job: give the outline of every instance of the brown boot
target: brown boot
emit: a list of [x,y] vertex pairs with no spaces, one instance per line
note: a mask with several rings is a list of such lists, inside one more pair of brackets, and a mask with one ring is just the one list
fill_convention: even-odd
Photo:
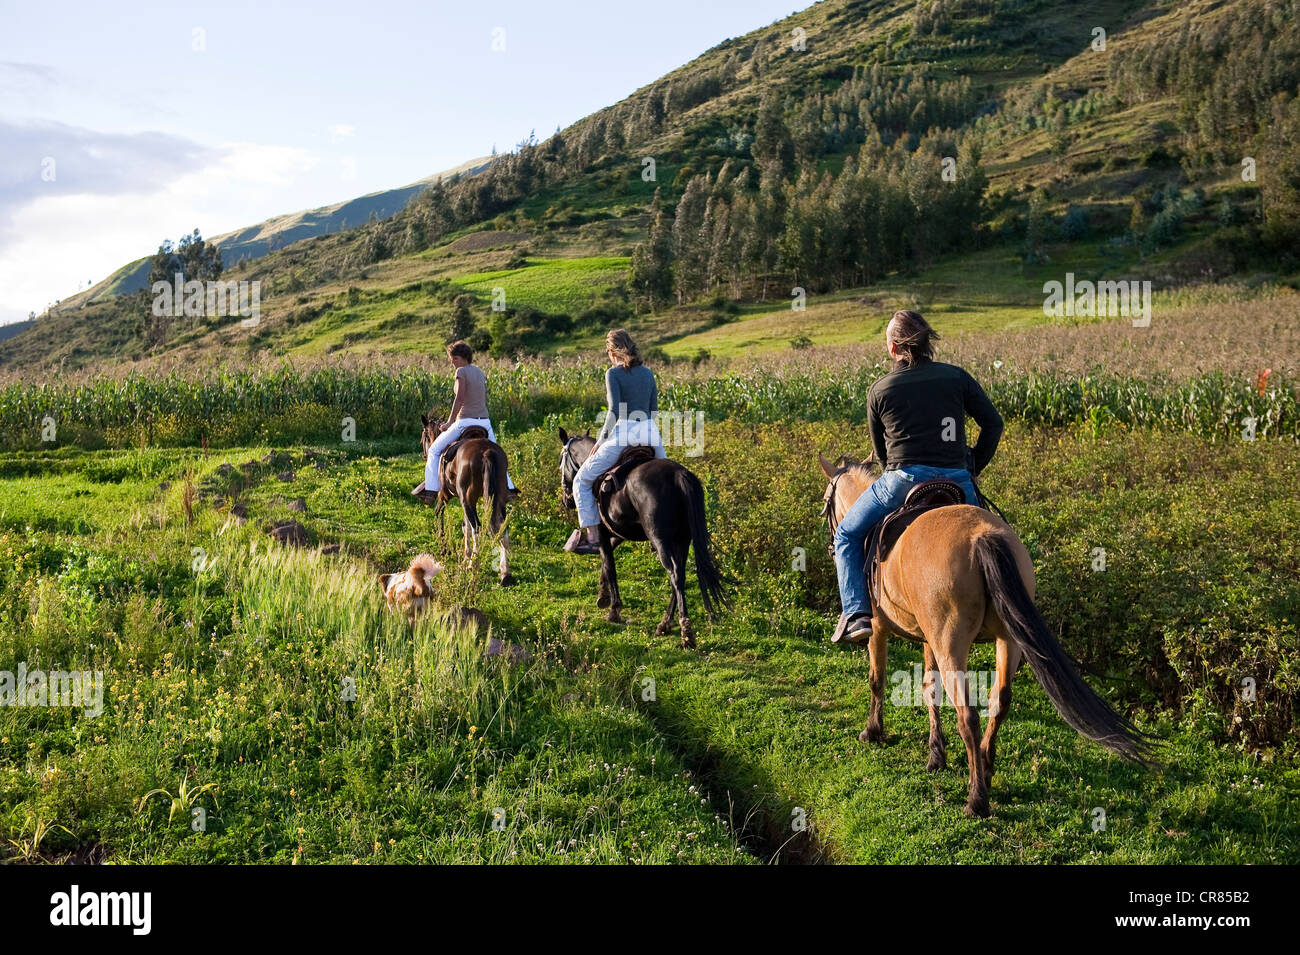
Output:
[[582,528],[578,528],[573,532],[563,548],[567,552],[581,554],[594,554],[599,553],[599,547],[588,539]]

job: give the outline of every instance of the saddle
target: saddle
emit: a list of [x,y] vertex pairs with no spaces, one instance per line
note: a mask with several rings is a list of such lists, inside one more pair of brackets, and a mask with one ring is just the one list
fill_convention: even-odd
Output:
[[443,487],[449,487],[449,477],[446,470],[449,462],[453,460],[460,446],[466,441],[478,439],[488,439],[489,435],[486,429],[480,426],[472,426],[465,429],[457,439],[444,450],[439,463],[439,471]]
[[879,606],[880,580],[880,567],[902,535],[920,515],[940,507],[969,503],[960,485],[950,479],[936,478],[920,482],[909,491],[902,506],[885,517],[868,537],[865,545],[866,553],[867,582],[873,606]]
[[613,497],[625,486],[628,477],[633,470],[640,465],[656,458],[654,447],[634,445],[628,447],[621,453],[614,466],[598,477],[594,485],[594,491],[602,523],[612,531],[613,525],[608,509]]

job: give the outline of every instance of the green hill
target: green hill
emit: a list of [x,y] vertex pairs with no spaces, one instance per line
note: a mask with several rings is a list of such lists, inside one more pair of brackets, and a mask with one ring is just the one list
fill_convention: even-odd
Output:
[[[501,355],[589,348],[610,324],[628,325],[668,356],[802,341],[843,342],[875,335],[880,313],[909,301],[962,318],[954,326],[994,329],[1042,321],[1042,283],[1074,271],[1081,279],[1145,278],[1161,289],[1219,280],[1294,284],[1300,265],[1294,253],[1300,196],[1300,33],[1296,0],[1087,0],[1069,5],[1039,0],[827,0],[758,31],[722,41],[686,65],[540,143],[529,139],[476,175],[426,187],[389,218],[297,240],[256,259],[226,262],[225,280],[261,282],[261,322],[251,330],[230,316],[155,322],[147,293],[131,293],[149,260],[142,260],[0,344],[0,366],[11,372],[132,362],[183,362],[195,357],[431,351],[448,336],[453,301],[466,293],[475,300],[475,344]],[[807,312],[789,310],[795,287],[807,295]]]

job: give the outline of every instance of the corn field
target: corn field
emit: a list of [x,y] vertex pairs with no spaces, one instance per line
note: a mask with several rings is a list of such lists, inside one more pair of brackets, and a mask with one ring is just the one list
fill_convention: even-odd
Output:
[[[286,365],[271,368],[223,369],[199,379],[177,371],[71,382],[11,383],[0,389],[0,447],[13,451],[57,444],[96,447],[234,445],[260,441],[319,440],[339,435],[350,417],[360,441],[418,434],[420,412],[446,412],[452,398],[449,377],[418,367],[319,366],[303,368]],[[1262,380],[1213,372],[1178,379],[1162,375],[1140,378],[1102,372],[1078,374],[997,369],[981,376],[982,384],[1005,417],[1048,426],[1127,427],[1186,431],[1210,439],[1300,437],[1300,407],[1294,387],[1275,376]],[[879,363],[847,367],[810,358],[808,363],[734,370],[674,364],[660,369],[660,407],[756,423],[783,421],[865,420],[865,396],[872,382],[887,370]],[[499,426],[523,430],[557,420],[592,421],[603,407],[603,369],[590,365],[538,362],[490,366],[490,402]]]

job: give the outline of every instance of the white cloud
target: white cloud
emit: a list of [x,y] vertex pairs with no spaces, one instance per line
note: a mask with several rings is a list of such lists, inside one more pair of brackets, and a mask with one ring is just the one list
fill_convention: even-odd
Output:
[[[208,238],[267,218],[267,208],[279,206],[282,190],[317,167],[320,160],[307,149],[242,142],[231,142],[202,150],[205,162],[186,171],[159,167],[157,161],[142,160],[139,179],[122,173],[99,170],[95,179],[100,192],[33,190],[0,174],[0,193],[8,206],[0,211],[0,323],[26,318],[29,311],[41,312],[49,302],[72,295],[92,279],[97,282],[131,260],[153,252],[165,236],[174,239],[196,227]],[[133,157],[117,155],[124,165],[134,163]],[[87,145],[82,154],[88,156],[95,147]]]
[[330,126],[328,130],[331,143],[338,143],[353,136],[355,132],[355,128],[351,125],[345,124],[336,124]]

